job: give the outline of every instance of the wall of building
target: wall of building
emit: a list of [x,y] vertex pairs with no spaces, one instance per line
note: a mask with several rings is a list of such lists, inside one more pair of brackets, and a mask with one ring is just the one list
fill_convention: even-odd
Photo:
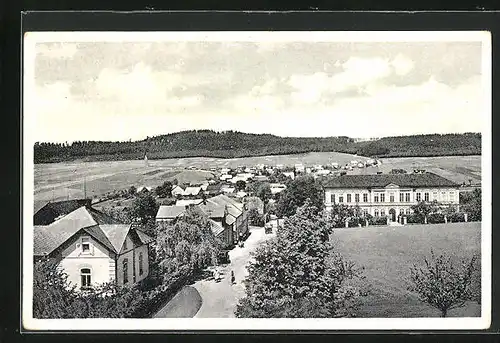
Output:
[[[444,205],[459,205],[459,190],[455,188],[421,188],[413,189],[407,188],[389,187],[369,190],[367,189],[325,189],[325,208],[330,211],[333,205],[332,200],[332,195],[335,195],[335,203],[339,203],[339,197],[342,196],[343,200],[342,204],[350,206],[359,205],[361,209],[372,215],[380,215],[383,210],[384,215],[388,215],[390,210],[394,208],[397,216],[403,210],[406,215],[411,212],[410,207],[418,203],[419,196],[416,194],[420,194],[420,200],[423,201],[426,199],[425,194],[428,193],[428,202],[435,200]],[[410,197],[408,202],[405,194],[401,202],[400,193],[404,194],[409,193]],[[355,194],[359,194],[359,202],[355,202]],[[348,193],[351,195],[351,202],[347,202]],[[386,197],[384,202],[381,201],[381,193]],[[367,194],[367,200],[365,203],[363,194]],[[377,194],[379,201],[374,202]],[[391,203],[391,194],[394,198]]]
[[[81,234],[76,236],[67,243],[62,249],[58,257],[60,261],[59,266],[68,276],[68,281],[79,288],[81,287],[81,268],[89,268],[91,271],[91,283],[95,285],[112,281],[115,275],[114,264],[114,254],[90,236],[85,234]],[[81,237],[88,237],[90,244],[90,253],[83,253],[81,246]]]
[[[134,239],[130,231],[125,240],[117,260],[117,283],[120,285],[131,285],[145,278],[149,273],[149,260],[148,247],[138,242]],[[143,266],[144,271],[143,275],[139,275],[139,253],[142,252],[144,257]],[[124,282],[124,261],[127,260],[127,283]]]

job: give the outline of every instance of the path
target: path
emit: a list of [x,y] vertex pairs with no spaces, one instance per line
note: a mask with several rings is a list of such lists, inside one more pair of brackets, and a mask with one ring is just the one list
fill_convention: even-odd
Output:
[[[242,282],[248,274],[246,266],[250,259],[250,253],[256,250],[256,248],[268,239],[274,236],[274,234],[265,234],[264,228],[254,227],[250,227],[250,235],[246,241],[243,249],[237,246],[229,252],[231,263],[222,269],[222,279],[219,283],[211,279],[197,281],[194,286],[200,294],[203,300],[202,305],[195,318],[228,318],[235,317],[234,312],[239,299],[243,297],[245,291]],[[231,270],[235,272],[235,285],[231,284]]]

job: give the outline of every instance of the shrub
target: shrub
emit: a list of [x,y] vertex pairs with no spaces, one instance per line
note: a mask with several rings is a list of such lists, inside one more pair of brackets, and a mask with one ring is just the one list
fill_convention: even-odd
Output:
[[412,224],[423,224],[425,221],[424,216],[421,214],[415,213],[407,216],[407,223]]
[[348,221],[348,227],[359,227],[359,224],[363,225],[364,224],[364,220],[363,222],[362,218],[356,217],[350,217]]
[[460,212],[455,212],[448,217],[450,222],[463,222],[465,221],[465,217],[464,213]]
[[385,216],[380,216],[378,217],[372,217],[369,222],[370,225],[387,225],[387,217]]
[[432,213],[428,215],[427,222],[430,224],[444,223],[445,222],[444,215],[445,214],[439,213]]

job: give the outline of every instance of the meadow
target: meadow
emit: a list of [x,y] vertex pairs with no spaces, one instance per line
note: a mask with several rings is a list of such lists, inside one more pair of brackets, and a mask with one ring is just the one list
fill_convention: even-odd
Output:
[[[144,186],[155,187],[167,180],[177,179],[180,183],[187,182],[200,182],[213,176],[212,172],[197,170],[183,170],[190,166],[202,169],[245,166],[254,166],[258,164],[265,164],[273,166],[280,164],[291,166],[299,162],[306,166],[325,165],[335,162],[341,165],[354,160],[366,160],[366,157],[334,152],[312,152],[306,154],[266,156],[226,159],[201,157],[155,160],[150,160],[148,166],[141,160],[90,162],[68,162],[45,164],[34,164],[34,191],[35,201],[58,200],[80,198],[84,196],[84,184],[85,182],[87,196],[98,197],[109,192],[122,189],[126,189],[133,185],[137,187]],[[481,181],[481,156],[446,156],[444,157],[406,158],[392,158],[382,159],[382,165],[375,167],[356,169],[349,173],[374,173],[378,171],[387,172],[395,168],[401,168],[410,171],[417,168],[431,171],[459,183],[464,182],[468,183],[470,178],[475,184]]]
[[[462,259],[470,259],[474,253],[480,256],[481,248],[481,223],[464,223],[372,227],[364,228],[340,229],[334,231],[331,239],[334,249],[347,259],[355,262],[356,266],[362,268],[365,279],[355,281],[356,285],[369,292],[367,296],[361,298],[361,303],[357,311],[357,316],[368,318],[382,317],[387,318],[410,317],[439,317],[440,312],[432,307],[418,300],[417,295],[408,291],[407,287],[409,283],[409,268],[414,264],[422,264],[424,257],[429,257],[432,249],[436,255],[443,253],[458,262]],[[449,311],[449,317],[471,317],[480,316],[480,305],[475,302],[468,302],[465,307]],[[475,287],[480,287],[480,276],[479,271],[476,280]]]

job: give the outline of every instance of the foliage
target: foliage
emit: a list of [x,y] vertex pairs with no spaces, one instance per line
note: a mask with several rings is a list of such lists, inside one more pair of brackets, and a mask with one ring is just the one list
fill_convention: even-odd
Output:
[[155,190],[155,193],[159,196],[157,197],[164,198],[171,197],[172,195],[172,190],[173,186],[171,182],[167,180],[163,184],[158,186]]
[[406,170],[402,169],[393,169],[388,173],[393,174],[406,174],[407,172]]
[[450,222],[463,222],[465,221],[465,217],[463,212],[455,212],[448,217]]
[[137,141],[106,142],[92,141],[76,141],[69,144],[61,143],[35,142],[34,147],[34,163],[43,163],[67,161],[85,158],[90,161],[121,160],[143,159],[145,151],[150,159],[159,159],[204,156],[208,157],[229,158],[286,154],[294,154],[321,151],[334,151],[369,156],[394,157],[462,155],[476,155],[481,153],[481,137],[480,133],[419,135],[395,137],[387,137],[371,142],[356,142],[350,137],[280,137],[268,134],[250,134],[233,131],[191,130],[153,137]]
[[109,207],[105,207],[101,208],[102,212],[111,217],[116,219],[125,224],[128,224],[132,222],[129,211],[125,208]]
[[417,213],[413,213],[407,216],[407,223],[412,224],[422,224],[425,222],[424,215],[422,214]]
[[280,197],[276,205],[276,209],[278,217],[292,216],[295,212],[297,208],[305,204],[307,199],[310,199],[312,205],[320,211],[323,209],[323,189],[320,183],[311,176],[300,176],[290,182],[285,190],[281,192]]
[[439,203],[435,200],[431,202],[429,202],[421,201],[415,205],[414,204],[411,208],[415,214],[419,215],[424,217],[424,218],[429,216],[429,214],[437,212],[439,208]]
[[369,225],[387,225],[387,216],[378,216],[374,217],[371,217],[369,221]]
[[246,182],[243,180],[238,180],[235,185],[236,190],[239,191],[244,191],[246,187]]
[[482,217],[481,196],[481,189],[475,189],[471,192],[460,192],[460,206],[462,211],[468,214],[468,221],[481,221]]
[[240,300],[235,313],[237,317],[256,317],[265,318],[288,317],[302,318],[347,316],[351,314],[351,304],[357,296],[357,289],[346,286],[346,281],[358,274],[352,263],[344,261],[340,255],[332,253],[329,238],[332,228],[311,201],[306,201],[302,207],[298,208],[295,214],[285,220],[283,228],[278,228],[277,236],[267,241],[257,249],[254,255],[254,261],[250,263],[248,268],[249,274],[245,280],[246,290],[246,296]]
[[441,213],[431,213],[428,217],[428,223],[431,224],[441,223],[445,223],[445,215]]
[[67,275],[60,270],[55,262],[48,259],[44,259],[35,262],[34,267],[33,302],[33,316],[36,318],[121,318],[133,316],[134,312],[142,300],[142,296],[140,291],[134,288],[118,287],[115,283],[109,283],[97,285],[85,292],[81,292],[77,291],[75,286],[70,284],[67,280]]
[[330,216],[332,225],[336,228],[340,228],[345,227],[345,222],[356,215],[356,211],[355,211],[354,207],[349,206],[342,204],[337,204],[337,203],[332,206],[332,208],[330,212]]
[[424,258],[424,266],[413,265],[410,270],[410,278],[411,282],[409,290],[418,294],[421,301],[425,302],[441,311],[441,316],[445,318],[449,310],[464,306],[466,301],[473,297],[473,293],[471,285],[476,267],[477,256],[473,255],[470,261],[462,261],[460,265],[456,266],[450,258],[443,255],[436,256],[431,249],[431,258]]
[[137,190],[135,186],[131,186],[128,191],[128,194],[131,196],[135,196],[137,194]]
[[255,226],[260,226],[260,227],[264,226],[264,215],[258,212],[257,208],[250,208],[248,211],[248,221],[250,225]]
[[172,223],[160,223],[157,235],[156,246],[159,265],[163,273],[170,273],[176,270],[182,265],[187,266],[193,270],[199,270],[210,265],[216,264],[217,257],[221,249],[221,242],[214,235],[211,229],[211,224],[206,215],[196,208],[189,208],[184,215]]
[[148,192],[146,193],[141,193],[137,195],[132,204],[130,211],[130,215],[133,220],[137,220],[144,224],[148,223],[150,221],[155,219],[157,212],[159,207],[155,199],[152,194]]

